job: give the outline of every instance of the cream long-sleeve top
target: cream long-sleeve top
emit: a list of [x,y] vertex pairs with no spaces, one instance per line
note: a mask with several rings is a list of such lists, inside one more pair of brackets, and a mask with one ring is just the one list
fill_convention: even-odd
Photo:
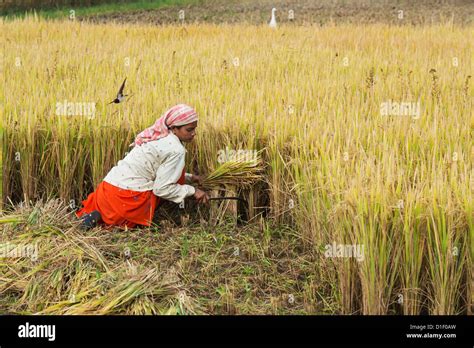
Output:
[[[152,190],[155,195],[161,198],[172,201],[176,203],[180,203],[187,197],[194,195],[195,191],[194,187],[190,185],[181,185],[176,183],[181,176],[185,163],[185,155],[187,151],[177,136],[171,133],[165,137],[157,140],[147,142],[139,146],[135,146],[130,152],[111,169],[103,180],[119,188],[141,192]],[[191,174],[185,172],[185,178],[188,183],[191,178]]]

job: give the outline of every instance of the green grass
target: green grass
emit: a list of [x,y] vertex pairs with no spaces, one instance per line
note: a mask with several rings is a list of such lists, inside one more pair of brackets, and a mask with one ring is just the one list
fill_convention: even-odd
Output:
[[6,19],[18,18],[24,18],[27,13],[36,12],[38,16],[47,19],[58,19],[70,17],[70,11],[74,9],[76,18],[100,14],[119,12],[123,12],[143,10],[151,10],[166,6],[171,6],[184,5],[198,2],[201,0],[138,0],[133,2],[121,3],[106,3],[98,5],[80,7],[68,6],[64,6],[52,8],[46,8],[32,9],[28,10],[15,8],[7,9],[1,11],[0,16]]

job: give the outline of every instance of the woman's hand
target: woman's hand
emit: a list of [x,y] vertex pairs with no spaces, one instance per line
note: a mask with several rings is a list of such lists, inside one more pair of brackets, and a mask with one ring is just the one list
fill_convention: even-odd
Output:
[[209,199],[209,197],[207,193],[201,190],[196,188],[194,196],[198,203],[208,203]]
[[199,184],[197,185],[202,185],[203,179],[205,179],[201,176],[192,174],[191,179],[192,182],[195,182]]

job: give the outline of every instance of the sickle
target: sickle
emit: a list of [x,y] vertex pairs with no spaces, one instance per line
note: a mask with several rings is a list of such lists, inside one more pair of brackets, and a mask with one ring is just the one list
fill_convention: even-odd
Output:
[[210,197],[209,200],[228,200],[226,199],[232,200],[236,200],[244,202],[246,205],[247,203],[247,201],[239,197]]

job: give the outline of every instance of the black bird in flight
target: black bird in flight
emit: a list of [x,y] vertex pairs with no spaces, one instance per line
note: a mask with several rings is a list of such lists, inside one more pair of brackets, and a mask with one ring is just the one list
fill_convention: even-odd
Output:
[[125,97],[129,95],[124,95],[123,92],[125,85],[126,79],[128,78],[125,78],[120,88],[116,98],[111,102],[108,104],[116,103],[120,103],[125,100]]

